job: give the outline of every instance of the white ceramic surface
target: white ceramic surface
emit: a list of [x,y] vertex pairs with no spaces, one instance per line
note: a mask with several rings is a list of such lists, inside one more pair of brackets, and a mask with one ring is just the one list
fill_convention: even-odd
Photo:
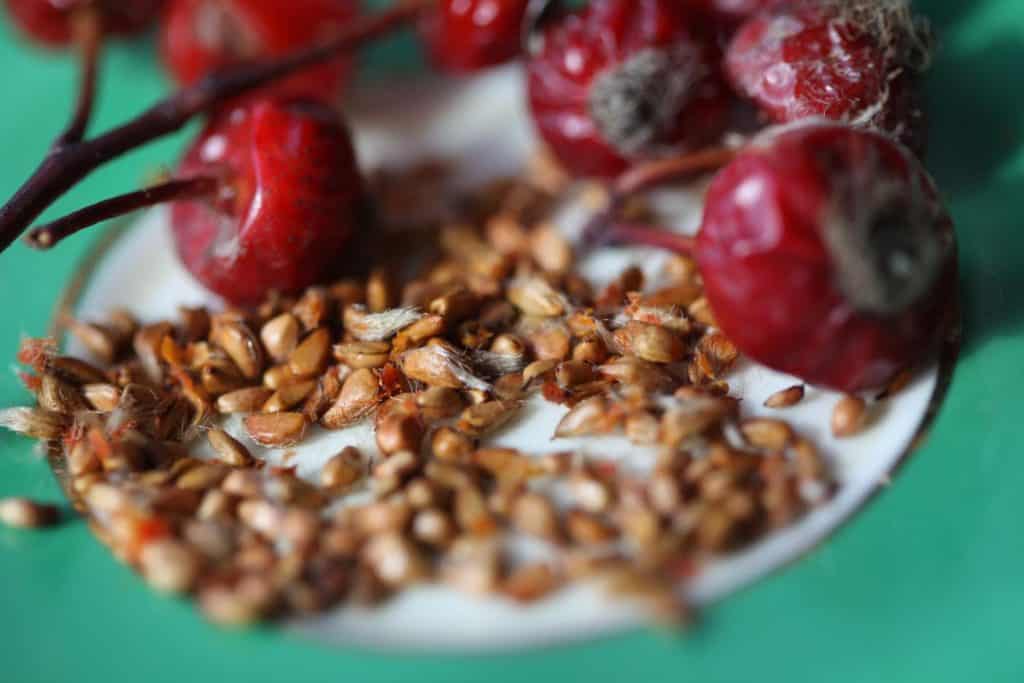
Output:
[[[533,136],[523,111],[520,73],[513,67],[471,82],[453,84],[427,78],[358,94],[350,111],[361,157],[367,167],[403,165],[436,155],[459,159],[458,178],[466,186],[518,169],[532,146]],[[633,606],[604,598],[595,588],[577,587],[535,606],[521,607],[499,600],[470,598],[441,587],[425,587],[407,592],[381,609],[341,609],[325,617],[294,622],[295,631],[323,641],[401,650],[486,651],[543,645],[607,633],[638,623],[640,615]],[[894,398],[865,434],[839,442],[825,428],[837,395],[811,389],[801,405],[783,415],[818,443],[833,464],[841,488],[835,498],[794,526],[708,568],[682,590],[699,604],[718,599],[800,556],[825,538],[865,502],[911,445],[938,385],[935,368],[921,374],[910,387]],[[79,315],[99,317],[112,306],[126,306],[145,319],[175,316],[176,306],[217,303],[193,283],[175,259],[162,210],[148,214],[107,252],[78,307]],[[494,442],[536,454],[577,448],[596,457],[614,458],[629,468],[648,468],[654,455],[619,438],[551,440],[552,429],[566,410],[536,399],[521,418],[497,436]],[[376,450],[369,424],[336,433],[318,432],[289,461],[305,476],[315,474],[320,464],[344,445],[353,444],[372,454]],[[728,378],[747,415],[770,414],[760,405],[768,395],[796,381],[748,362]],[[647,249],[605,250],[583,264],[584,274],[598,282],[614,277],[626,263],[640,264],[655,282],[663,255]],[[693,231],[699,216],[699,191],[675,200],[681,229]],[[577,230],[583,213],[570,207],[560,218],[560,227],[570,234]],[[283,455],[249,444],[255,452],[278,463]],[[229,428],[241,435],[236,421]]]

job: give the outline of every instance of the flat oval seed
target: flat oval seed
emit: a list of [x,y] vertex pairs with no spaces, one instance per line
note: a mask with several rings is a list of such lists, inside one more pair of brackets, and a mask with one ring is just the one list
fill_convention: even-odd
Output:
[[861,432],[867,420],[867,406],[865,400],[856,396],[846,396],[839,401],[834,408],[831,420],[832,433],[838,438],[846,438]]
[[211,341],[224,350],[247,379],[255,379],[259,377],[263,367],[263,352],[258,340],[251,330],[242,321],[221,321],[216,324],[211,334]]
[[277,363],[285,362],[298,345],[300,332],[300,324],[297,318],[291,313],[283,313],[264,324],[260,332],[260,338],[270,357]]
[[803,384],[792,386],[774,393],[765,400],[764,406],[770,408],[779,409],[793,406],[802,401],[805,395],[805,388]]
[[236,467],[245,467],[252,464],[253,459],[247,448],[222,429],[215,428],[207,431],[207,439],[216,452],[221,462]]
[[312,380],[290,383],[277,390],[262,407],[262,411],[268,413],[283,412],[305,400],[317,386],[317,382]]
[[321,328],[309,334],[290,355],[288,361],[288,366],[294,376],[299,377],[312,377],[322,372],[326,366],[330,351],[330,332],[325,328]]
[[219,397],[216,404],[218,411],[223,414],[242,413],[249,413],[258,411],[274,393],[271,389],[263,387],[250,387],[225,394]]
[[764,419],[751,419],[742,423],[741,430],[749,443],[758,448],[776,451],[784,449],[793,438],[793,430],[788,424],[780,420]]
[[249,436],[262,445],[276,447],[291,446],[301,441],[305,434],[308,424],[301,413],[284,413],[252,415],[245,418],[244,422]]

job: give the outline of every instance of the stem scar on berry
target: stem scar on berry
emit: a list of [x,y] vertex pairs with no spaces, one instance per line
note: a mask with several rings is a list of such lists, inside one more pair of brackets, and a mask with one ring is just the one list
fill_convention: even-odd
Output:
[[883,134],[820,120],[765,131],[718,173],[708,190],[703,219],[696,239],[647,226],[617,223],[604,227],[609,241],[651,245],[690,254],[696,258],[717,325],[747,356],[771,368],[794,375],[809,383],[851,393],[882,386],[904,367],[916,366],[941,337],[956,284],[952,223],[929,176],[911,152]]

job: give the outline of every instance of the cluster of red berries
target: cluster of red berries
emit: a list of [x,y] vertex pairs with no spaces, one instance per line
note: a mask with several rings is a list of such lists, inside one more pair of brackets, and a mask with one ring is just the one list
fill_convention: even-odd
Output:
[[[437,0],[420,14],[419,31],[432,61],[444,70],[466,74],[518,57],[527,32],[525,64],[529,105],[538,134],[568,171],[578,176],[610,178],[647,162],[719,145],[725,132],[736,132],[753,104],[761,123],[800,124],[756,136],[717,176],[708,194],[703,226],[694,247],[716,321],[750,357],[813,382],[849,391],[881,384],[923,352],[935,335],[952,269],[950,221],[916,155],[922,150],[923,122],[916,95],[917,77],[928,57],[927,35],[904,1],[880,0],[591,0],[582,10],[528,0]],[[330,107],[350,76],[350,61],[343,57],[297,73],[217,111],[186,154],[178,172],[184,178],[215,178],[215,192],[175,203],[172,223],[182,261],[208,288],[238,304],[260,300],[269,288],[299,289],[325,277],[353,230],[363,187],[347,129]],[[50,44],[67,43],[75,12],[99,12],[105,31],[119,35],[141,29],[163,7],[161,51],[174,78],[187,85],[224,66],[285,55],[328,36],[359,13],[356,0],[175,0],[128,3],[55,0],[6,0],[10,11],[28,33]]]

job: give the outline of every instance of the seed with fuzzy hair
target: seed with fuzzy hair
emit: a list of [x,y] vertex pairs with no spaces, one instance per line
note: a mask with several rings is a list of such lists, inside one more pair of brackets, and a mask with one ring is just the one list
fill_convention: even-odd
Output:
[[402,369],[407,376],[428,385],[460,389],[466,388],[487,390],[491,387],[482,380],[475,376],[464,359],[450,346],[439,344],[434,344],[406,352],[402,357],[401,362]]
[[217,409],[221,414],[248,413],[255,412],[260,409],[273,394],[273,390],[265,387],[249,387],[224,394],[218,397],[216,404]]
[[0,500],[0,522],[8,526],[18,528],[41,528],[55,525],[59,520],[59,510],[56,506],[38,503],[24,498],[8,498]]
[[864,427],[867,420],[867,405],[863,398],[855,396],[846,396],[838,401],[833,411],[831,421],[831,428],[834,435],[838,438],[846,438],[858,434]]
[[795,405],[802,401],[805,395],[805,385],[799,384],[781,390],[774,393],[765,400],[764,405],[766,407],[776,409],[790,407]]
[[304,438],[308,424],[301,413],[295,413],[281,412],[283,413],[251,415],[245,418],[244,423],[249,436],[254,440],[262,445],[274,447],[284,447],[294,445]]
[[614,336],[619,345],[640,359],[655,363],[663,364],[677,362],[685,358],[686,350],[681,339],[673,332],[663,327],[634,321],[630,321],[627,325],[616,331]]
[[260,331],[260,339],[271,358],[277,363],[285,362],[298,345],[300,332],[300,324],[297,318],[291,313],[283,313],[264,324]]
[[0,426],[22,435],[32,438],[47,441],[60,439],[67,425],[66,418],[60,414],[38,408],[29,408],[17,407],[0,410]]

